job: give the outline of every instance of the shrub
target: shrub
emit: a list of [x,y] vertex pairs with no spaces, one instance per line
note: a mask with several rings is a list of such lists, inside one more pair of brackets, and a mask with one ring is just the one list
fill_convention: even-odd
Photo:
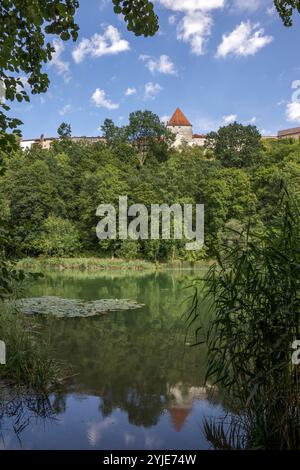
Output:
[[41,233],[37,237],[34,243],[35,249],[40,253],[50,256],[56,256],[71,255],[80,250],[80,244],[78,231],[70,221],[51,215],[50,215],[43,224]]

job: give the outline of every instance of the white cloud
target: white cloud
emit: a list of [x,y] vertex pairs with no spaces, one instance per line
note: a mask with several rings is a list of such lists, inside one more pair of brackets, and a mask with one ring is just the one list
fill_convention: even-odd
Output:
[[137,92],[136,88],[132,87],[134,88],[128,87],[125,92],[125,96],[130,96],[137,93]]
[[190,44],[191,46],[191,50],[194,54],[199,55],[204,54],[204,46],[206,39],[210,36],[213,23],[212,18],[208,15],[201,12],[197,12],[192,15],[187,15],[182,18],[177,27],[177,39],[181,40]]
[[211,15],[212,10],[222,8],[226,5],[226,0],[159,0],[160,4],[169,9],[176,12],[181,12],[185,14],[178,23],[176,15],[169,16],[169,23],[173,24],[177,23],[177,39],[190,44],[192,52],[198,55],[204,54],[204,45],[211,33],[213,22]]
[[81,63],[85,56],[90,55],[91,57],[96,58],[106,55],[112,55],[120,53],[125,51],[130,50],[130,45],[128,41],[121,38],[120,32],[113,26],[109,24],[102,35],[95,33],[90,39],[86,38],[83,38],[78,45],[72,52],[73,58],[76,63]]
[[291,102],[287,104],[286,109],[286,116],[287,120],[291,122],[295,122],[300,123],[300,102],[294,101],[296,102]]
[[257,121],[257,117],[255,116],[253,116],[249,121],[248,119],[248,123],[254,125]]
[[86,433],[89,443],[90,447],[95,447],[103,439],[103,435],[108,432],[109,429],[112,429],[118,426],[118,420],[114,418],[109,417],[105,417],[101,422],[87,422],[86,429]]
[[232,123],[236,121],[238,116],[235,114],[229,114],[231,115],[226,115],[222,117],[222,125],[227,125]]
[[253,12],[260,8],[265,2],[266,4],[266,0],[233,0],[233,3],[232,10],[235,11],[239,12],[244,11]]
[[259,28],[259,24],[252,25],[249,20],[248,22],[243,22],[239,25],[229,34],[224,34],[221,44],[218,46],[217,57],[224,58],[231,54],[237,56],[243,56],[254,55],[261,48],[272,42],[273,37],[264,35],[264,28]]
[[68,113],[72,110],[72,106],[69,104],[65,105],[59,112],[59,113],[62,117],[63,116]]
[[145,84],[144,91],[144,99],[154,99],[159,93],[162,89],[162,88],[158,83],[148,82],[149,83]]
[[112,102],[107,96],[104,90],[97,88],[94,92],[91,98],[96,107],[101,107],[105,108],[109,110],[114,110],[119,108],[119,104],[115,103]]
[[225,4],[225,0],[159,0],[160,3],[165,7],[173,11],[186,12],[190,13],[201,10],[202,11],[207,11],[219,8],[222,8]]
[[62,40],[56,38],[53,42],[53,46],[55,50],[55,51],[52,55],[52,59],[50,63],[49,64],[55,68],[57,70],[58,74],[62,76],[66,84],[70,82],[71,78],[69,64],[69,62],[63,60],[61,56],[65,49],[65,45]]
[[171,60],[169,56],[168,56],[164,54],[157,59],[152,58],[146,55],[142,55],[141,54],[140,59],[146,62],[146,66],[150,71],[152,73],[158,72],[164,74],[173,74],[173,75],[177,74],[177,71],[175,65]]

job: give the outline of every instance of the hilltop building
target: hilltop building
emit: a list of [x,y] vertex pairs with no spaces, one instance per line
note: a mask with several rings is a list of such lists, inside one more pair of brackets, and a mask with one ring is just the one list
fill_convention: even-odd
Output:
[[[34,144],[38,144],[39,145],[44,149],[50,149],[51,146],[53,142],[57,141],[60,139],[57,137],[44,137],[42,134],[41,137],[36,139],[27,139],[21,140],[20,145],[22,150],[26,150],[31,148]],[[98,136],[93,137],[83,136],[73,136],[75,137],[70,137],[71,142],[83,142],[88,143],[105,142],[105,138]]]
[[[204,146],[207,136],[204,134],[193,134],[193,127],[191,123],[183,113],[180,108],[177,108],[171,118],[167,123],[167,127],[171,132],[175,134],[175,140],[172,146],[176,148],[184,144],[191,146]],[[49,149],[52,143],[60,139],[57,137],[44,137],[42,134],[40,138],[20,140],[20,145],[23,151],[29,149],[35,144],[39,144],[43,149]],[[262,140],[280,139],[289,138],[300,139],[300,127],[277,131],[278,132],[277,136],[262,136]],[[75,136],[70,138],[72,142],[80,142],[90,143],[101,142],[106,143],[105,137],[97,136],[90,137],[86,136]]]
[[171,118],[167,123],[167,127],[170,131],[176,135],[176,138],[173,145],[174,147],[178,147],[184,143],[190,146],[203,146],[205,142],[206,135],[198,134],[193,134],[193,126],[187,118],[179,108],[177,108]]
[[289,138],[299,139],[300,137],[300,127],[296,127],[298,128],[292,128],[284,130],[278,131],[278,139]]

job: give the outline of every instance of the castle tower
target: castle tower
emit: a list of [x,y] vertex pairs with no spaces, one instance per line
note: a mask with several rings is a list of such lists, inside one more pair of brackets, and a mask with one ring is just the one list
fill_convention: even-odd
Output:
[[184,142],[191,143],[193,139],[193,132],[192,125],[183,113],[178,107],[167,124],[167,129],[174,133],[176,136],[176,140],[173,146],[179,146]]

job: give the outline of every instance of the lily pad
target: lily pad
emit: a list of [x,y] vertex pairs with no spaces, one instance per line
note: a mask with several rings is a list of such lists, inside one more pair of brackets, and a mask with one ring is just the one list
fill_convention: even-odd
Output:
[[46,297],[26,298],[18,300],[16,305],[18,310],[22,313],[28,315],[39,314],[70,318],[79,317],[89,317],[99,315],[104,315],[112,311],[137,309],[142,307],[145,305],[137,303],[135,300],[127,299],[104,299],[92,301],[86,301],[75,299],[66,299],[54,296],[44,296]]

